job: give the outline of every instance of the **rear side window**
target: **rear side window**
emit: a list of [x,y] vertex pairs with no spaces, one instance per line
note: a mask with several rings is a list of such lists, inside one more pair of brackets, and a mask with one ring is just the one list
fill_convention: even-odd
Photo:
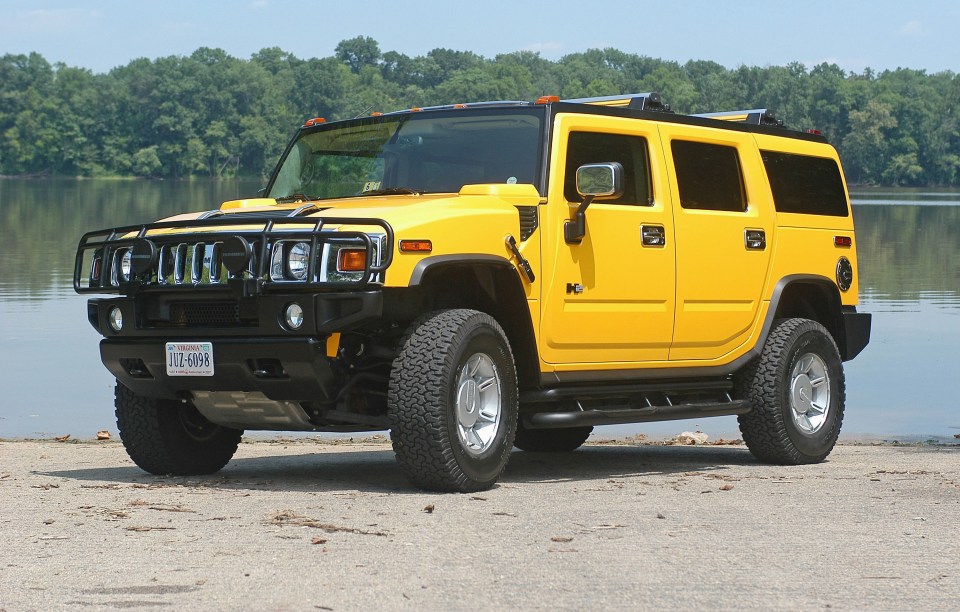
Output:
[[776,210],[782,212],[845,217],[849,215],[842,179],[838,165],[833,159],[799,155],[779,152],[761,151],[762,157],[770,183]]
[[746,210],[746,200],[738,152],[735,147],[689,141],[675,140],[671,143],[681,204],[684,209],[698,209],[720,211],[742,212]]

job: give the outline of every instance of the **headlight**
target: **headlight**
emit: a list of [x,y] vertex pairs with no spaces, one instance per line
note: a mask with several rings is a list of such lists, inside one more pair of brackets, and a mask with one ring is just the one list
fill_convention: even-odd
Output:
[[291,279],[298,280],[305,280],[308,271],[310,252],[310,245],[305,242],[299,242],[292,245],[289,250],[286,256],[286,272]]
[[280,240],[273,245],[270,270],[270,276],[272,281],[307,281],[311,252],[310,242],[288,240]]
[[117,286],[121,283],[126,282],[131,280],[132,268],[132,251],[128,248],[115,250],[111,257],[110,281],[113,286]]
[[120,269],[121,276],[123,280],[130,280],[132,269],[132,250],[128,249],[122,254]]

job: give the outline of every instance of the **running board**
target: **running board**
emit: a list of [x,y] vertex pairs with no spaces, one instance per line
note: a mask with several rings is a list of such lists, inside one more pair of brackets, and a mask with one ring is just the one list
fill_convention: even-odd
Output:
[[705,381],[690,381],[656,382],[624,384],[578,385],[526,391],[521,393],[520,402],[526,404],[554,402],[567,399],[631,397],[653,392],[668,395],[703,392],[729,393],[733,388],[733,383],[728,379]]
[[744,414],[750,412],[751,406],[747,400],[735,400],[730,401],[707,403],[696,403],[609,410],[597,409],[578,411],[541,412],[524,417],[524,425],[530,429],[542,429],[637,423]]

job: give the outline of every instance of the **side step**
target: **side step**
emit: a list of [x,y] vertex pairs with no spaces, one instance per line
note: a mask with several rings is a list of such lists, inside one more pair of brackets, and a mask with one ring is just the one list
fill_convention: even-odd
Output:
[[723,402],[651,406],[640,408],[616,409],[607,410],[599,409],[576,411],[544,412],[532,414],[524,418],[524,424],[531,429],[542,429],[637,423],[744,414],[752,410],[747,400],[734,400]]
[[734,400],[731,396],[733,381],[728,378],[705,380],[682,380],[594,385],[572,385],[522,392],[519,401],[527,406],[528,412],[522,414],[524,425],[531,429],[543,429],[636,423],[743,414],[752,410],[748,400]]

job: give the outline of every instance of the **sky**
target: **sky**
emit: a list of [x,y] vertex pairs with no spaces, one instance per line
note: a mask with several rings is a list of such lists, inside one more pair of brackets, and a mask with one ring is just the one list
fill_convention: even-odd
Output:
[[663,2],[564,0],[374,0],[329,2],[325,0],[0,0],[0,55],[39,52],[51,63],[59,62],[101,73],[136,59],[188,55],[200,47],[220,48],[243,60],[263,48],[278,47],[302,59],[332,56],[339,41],[362,35],[374,38],[382,50],[417,56],[439,47],[474,52],[487,58],[522,50],[536,51],[549,61],[589,49],[612,47],[628,53],[676,61],[711,60],[727,67],[784,65],[796,61],[812,66],[824,62],[835,63],[848,72],[879,71],[901,67],[936,72],[960,70],[960,3],[955,0],[811,0],[785,2],[745,0],[733,2],[678,0]]

